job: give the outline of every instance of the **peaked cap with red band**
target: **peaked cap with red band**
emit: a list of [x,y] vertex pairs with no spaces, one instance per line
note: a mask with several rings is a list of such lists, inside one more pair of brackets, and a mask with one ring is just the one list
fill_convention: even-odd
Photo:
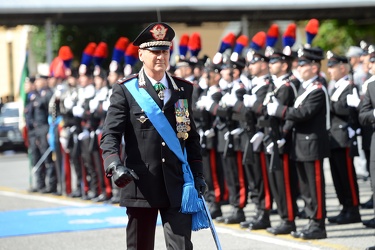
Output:
[[175,36],[174,30],[166,23],[159,22],[157,23],[152,23],[143,30],[133,42],[133,46],[137,46],[141,49],[154,50],[154,51],[161,50],[169,50],[172,44],[172,41]]

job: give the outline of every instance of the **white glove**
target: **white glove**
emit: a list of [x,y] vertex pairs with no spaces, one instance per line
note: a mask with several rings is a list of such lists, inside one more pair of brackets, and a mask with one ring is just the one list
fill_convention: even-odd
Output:
[[233,107],[237,101],[237,97],[234,95],[227,93],[222,97],[222,99],[221,100],[223,104],[227,105],[225,106]]
[[102,133],[102,129],[98,129],[95,131],[96,135],[100,135]]
[[107,111],[109,107],[110,103],[110,101],[105,101],[102,103],[102,107],[104,111]]
[[212,99],[210,100],[208,100],[205,104],[205,108],[208,112],[209,111],[211,107],[214,102]]
[[279,105],[279,103],[275,97],[272,97],[272,103],[268,103],[267,106],[267,113],[271,116],[275,116],[277,109]]
[[375,108],[373,112],[374,118],[375,116]]
[[[274,144],[272,141],[266,148],[267,153],[272,154],[273,154],[273,148]],[[278,149],[279,148],[281,148],[286,142],[284,138],[283,138],[279,140],[277,140]]]
[[215,132],[214,129],[211,128],[210,130],[206,130],[204,133],[204,134],[207,138],[211,138],[215,136]]
[[94,113],[97,108],[99,104],[99,101],[98,100],[94,98],[95,99],[90,100],[89,104],[90,112],[93,113]]
[[244,100],[244,106],[247,107],[251,107],[249,108],[253,107],[253,106],[257,99],[257,96],[255,95],[250,95],[246,94],[243,96]]
[[356,130],[355,132],[351,127],[348,127],[347,130],[348,130],[348,134],[349,138],[351,138],[356,134]]
[[83,113],[84,113],[84,109],[80,106],[74,106],[72,110],[73,115],[76,117],[82,117]]
[[62,147],[64,151],[64,152],[69,153],[70,151],[68,148],[68,139],[64,137],[59,137],[59,140]]
[[200,100],[197,103],[197,107],[201,107],[199,108],[204,109],[202,108],[206,109],[208,112],[210,109],[210,108],[214,102],[211,97],[206,96],[202,96]]
[[88,130],[84,129],[86,130],[82,130],[84,131],[82,132],[78,135],[78,140],[82,141],[80,140],[84,140],[88,138],[89,138],[90,134]]
[[261,144],[264,136],[264,133],[262,132],[258,132],[251,138],[250,143],[254,144],[253,145],[253,149],[254,151],[258,149],[260,144]]
[[65,98],[67,99],[64,99],[64,104],[65,108],[70,110],[70,108],[71,110],[74,104],[73,101],[69,98]]
[[346,98],[347,100],[347,104],[348,106],[357,108],[360,102],[360,99],[356,88],[353,89],[353,94],[348,94]]

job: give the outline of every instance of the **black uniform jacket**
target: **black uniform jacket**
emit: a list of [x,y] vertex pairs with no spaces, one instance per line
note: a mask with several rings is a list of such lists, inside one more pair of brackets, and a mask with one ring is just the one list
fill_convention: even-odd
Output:
[[328,133],[326,126],[326,112],[330,112],[326,108],[326,97],[321,84],[322,83],[316,82],[312,83],[318,85],[318,88],[309,93],[299,106],[298,108],[279,105],[276,112],[276,116],[284,119],[294,121],[293,136],[293,142],[292,159],[299,161],[313,161],[322,159],[329,156],[330,152]]
[[[182,198],[182,188],[184,183],[181,163],[172,151],[170,150],[144,112],[124,85],[129,82],[131,78],[113,86],[113,93],[110,99],[110,104],[105,122],[103,128],[103,135],[101,141],[101,147],[103,152],[104,165],[106,169],[111,162],[120,160],[120,147],[122,136],[124,136],[125,144],[125,165],[135,171],[140,179],[132,182],[121,190],[121,196],[120,205],[130,207],[154,207],[158,208],[169,207],[180,207]],[[192,84],[180,78],[173,78],[180,91],[173,90],[171,82],[169,82],[169,88],[172,92],[171,97],[163,107],[162,101],[158,97],[151,83],[145,75],[146,85],[146,90],[159,106],[177,134],[176,128],[175,103],[180,99],[188,99],[191,129],[188,133],[189,137],[184,141],[180,139],[181,145],[185,145],[187,153],[187,157],[192,173],[203,173],[201,153],[200,140],[196,127],[192,118],[191,100],[193,88]]]
[[[362,126],[372,126],[374,132],[375,128],[375,118],[374,114],[375,104],[375,80],[374,82],[370,82],[368,85],[367,91],[361,104],[362,104],[359,115],[359,120]],[[375,149],[375,134],[373,131],[372,135],[371,144],[371,149]],[[375,150],[371,150],[371,154],[370,159],[375,159]]]
[[[349,123],[351,119],[351,109],[347,106],[346,102],[346,98],[348,94],[350,94],[352,86],[349,84],[341,93],[338,97],[337,100],[331,101],[331,119],[330,140],[331,148],[344,148],[349,147],[350,143],[348,133],[348,128],[350,125]],[[334,96],[337,91],[340,91],[339,88],[332,92],[331,96]]]

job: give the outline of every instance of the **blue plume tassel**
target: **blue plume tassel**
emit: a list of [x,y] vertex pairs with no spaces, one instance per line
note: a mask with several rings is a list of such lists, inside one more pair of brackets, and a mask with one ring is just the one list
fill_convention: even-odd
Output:
[[197,191],[194,186],[194,182],[186,182],[185,180],[185,184],[183,186],[182,200],[181,207],[181,212],[183,213],[190,214],[198,212],[200,210],[199,205],[199,200]]
[[198,198],[198,206],[200,209],[201,210],[193,214],[192,215],[192,229],[193,231],[197,231],[203,229],[209,228],[209,220],[206,213],[203,202],[205,202],[200,198]]

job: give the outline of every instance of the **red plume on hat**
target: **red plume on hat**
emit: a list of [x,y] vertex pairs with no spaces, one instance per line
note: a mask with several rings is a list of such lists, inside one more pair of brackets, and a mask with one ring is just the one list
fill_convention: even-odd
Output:
[[90,42],[85,48],[82,55],[80,67],[79,65],[79,74],[85,74],[88,66],[89,66],[93,58],[96,47],[97,46],[96,43],[92,42]]
[[70,68],[71,63],[73,59],[73,54],[69,46],[61,46],[59,50],[58,57],[62,59],[66,68]]
[[94,54],[96,46],[96,43],[92,42],[90,42],[85,48],[82,55],[81,64],[88,65],[90,64]]
[[238,56],[242,54],[244,48],[248,45],[249,41],[249,38],[245,35],[241,35],[236,39],[236,43],[235,46],[233,50],[233,52],[230,59],[233,61],[237,61],[238,57]]
[[278,39],[279,33],[279,26],[276,24],[272,24],[268,30],[267,32],[266,39],[266,46],[269,47],[274,47]]
[[131,74],[132,72],[132,68],[138,60],[138,46],[135,46],[131,43],[130,43],[127,48],[125,52],[125,62],[124,75],[127,76]]
[[283,43],[283,47],[290,46],[288,47],[292,47],[294,44],[296,40],[296,24],[294,23],[292,23],[288,25],[283,35],[282,41]]
[[179,53],[181,57],[186,57],[186,56],[188,49],[189,39],[189,35],[187,34],[183,34],[180,39],[179,48]]
[[59,57],[55,57],[52,61],[49,68],[49,76],[57,78],[61,78],[63,79],[66,77],[65,72],[65,68],[63,60]]
[[221,40],[221,44],[220,45],[219,50],[215,55],[213,59],[213,63],[216,64],[217,64],[221,63],[222,59],[222,54],[228,49],[232,49],[235,43],[236,39],[236,35],[232,32],[230,32]]
[[63,46],[59,48],[58,56],[54,58],[50,65],[49,71],[49,75],[53,77],[65,79],[67,75],[66,73],[66,69],[69,69],[71,63],[73,59],[73,54],[69,46]]
[[307,44],[310,45],[311,45],[313,40],[317,34],[319,29],[319,21],[316,19],[310,19],[305,28],[307,39]]
[[112,73],[113,72],[117,70],[119,65],[123,59],[124,57],[125,51],[130,42],[128,38],[124,37],[120,37],[117,41],[115,45],[113,50],[111,64],[110,62],[109,69]]
[[256,51],[258,51],[265,47],[266,41],[266,36],[267,36],[265,32],[263,31],[259,31],[253,36],[249,47],[255,50]]
[[100,66],[104,60],[105,59],[108,57],[108,48],[107,43],[103,42],[100,42],[96,48],[94,52],[93,58],[94,60],[94,65],[96,66]]
[[201,38],[199,33],[197,32],[196,32],[192,34],[189,40],[188,47],[188,48],[190,52],[191,56],[196,57],[198,56],[199,52],[200,52],[202,47],[201,42]]

